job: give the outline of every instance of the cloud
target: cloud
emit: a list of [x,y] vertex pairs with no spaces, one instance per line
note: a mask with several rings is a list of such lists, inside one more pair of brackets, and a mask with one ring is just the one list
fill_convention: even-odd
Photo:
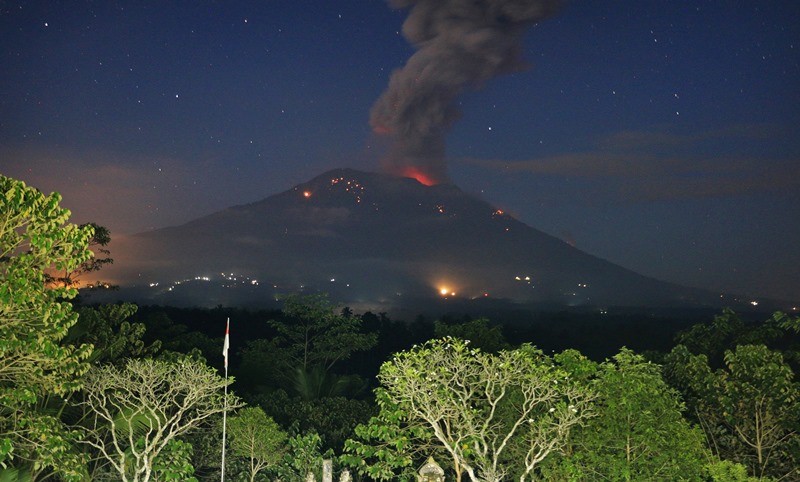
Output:
[[93,222],[109,227],[115,234],[130,233],[182,222],[231,204],[217,196],[212,199],[206,195],[208,175],[199,176],[198,173],[216,172],[218,181],[222,182],[231,176],[219,162],[211,159],[191,160],[103,151],[76,151],[66,148],[26,148],[0,148],[0,159],[4,159],[1,174],[20,180],[46,193],[59,192],[63,199],[61,205],[72,211],[71,221],[76,223]]
[[784,135],[768,126],[740,126],[688,135],[682,135],[661,131],[622,131],[598,140],[595,149],[524,160],[461,159],[466,163],[510,174],[523,172],[535,175],[582,179],[596,184],[592,189],[612,196],[630,200],[682,199],[746,195],[757,193],[782,191],[800,187],[800,159],[737,154],[731,146],[737,143],[770,140],[775,141]]
[[677,134],[662,130],[645,131],[637,130],[626,130],[611,134],[597,141],[597,147],[601,149],[621,151],[648,150],[663,148],[685,148],[709,141],[730,139],[751,140],[772,140],[784,138],[790,135],[784,127],[768,124],[739,124],[692,134]]

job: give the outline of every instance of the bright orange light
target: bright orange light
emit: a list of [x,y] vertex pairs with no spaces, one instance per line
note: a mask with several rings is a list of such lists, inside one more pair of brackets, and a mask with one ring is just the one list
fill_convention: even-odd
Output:
[[452,289],[445,286],[442,287],[438,289],[439,293],[442,297],[452,297],[456,296],[456,291],[452,290]]
[[312,194],[310,191],[305,191],[304,190],[303,195],[305,198],[310,198]]
[[403,169],[400,174],[401,176],[406,177],[412,178],[416,180],[422,184],[426,186],[432,186],[438,183],[431,177],[417,168],[413,166],[408,166]]

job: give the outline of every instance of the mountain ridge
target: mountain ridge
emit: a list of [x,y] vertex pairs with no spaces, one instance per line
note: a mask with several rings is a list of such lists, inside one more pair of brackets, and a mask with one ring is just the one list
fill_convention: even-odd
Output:
[[719,295],[650,278],[582,251],[553,236],[533,228],[453,184],[424,185],[414,179],[352,169],[333,169],[287,190],[250,203],[230,207],[179,225],[134,235],[113,246],[118,261],[107,272],[116,284],[159,285],[169,279],[193,279],[213,273],[234,273],[278,292],[310,290],[326,291],[342,301],[401,303],[405,300],[425,297],[478,298],[500,298],[523,303],[560,303],[567,306],[720,305]]

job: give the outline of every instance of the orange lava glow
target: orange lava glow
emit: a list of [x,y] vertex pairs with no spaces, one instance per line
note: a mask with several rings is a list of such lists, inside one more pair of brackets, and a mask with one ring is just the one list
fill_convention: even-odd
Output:
[[438,183],[434,179],[417,168],[412,166],[404,168],[400,174],[401,176],[411,178],[416,180],[422,184],[426,186],[432,186]]
[[312,193],[309,191],[304,191],[303,194],[304,197],[307,198],[311,197]]
[[456,296],[457,292],[448,287],[440,287],[438,290],[439,294],[443,297],[452,297]]
[[377,125],[373,127],[373,130],[376,134],[381,135],[387,135],[391,133],[391,130],[386,126],[381,125]]

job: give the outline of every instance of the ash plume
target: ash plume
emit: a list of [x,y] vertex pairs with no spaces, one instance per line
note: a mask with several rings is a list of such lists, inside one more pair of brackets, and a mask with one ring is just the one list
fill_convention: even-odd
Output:
[[433,184],[447,179],[445,159],[445,134],[461,114],[454,101],[466,88],[478,88],[486,81],[500,74],[518,71],[525,67],[521,57],[522,38],[526,27],[552,14],[562,1],[558,0],[388,0],[393,8],[411,8],[410,13],[403,25],[403,35],[417,50],[403,68],[392,73],[388,87],[371,109],[370,124],[375,133],[390,137],[391,143],[384,167],[391,173],[425,179]]

